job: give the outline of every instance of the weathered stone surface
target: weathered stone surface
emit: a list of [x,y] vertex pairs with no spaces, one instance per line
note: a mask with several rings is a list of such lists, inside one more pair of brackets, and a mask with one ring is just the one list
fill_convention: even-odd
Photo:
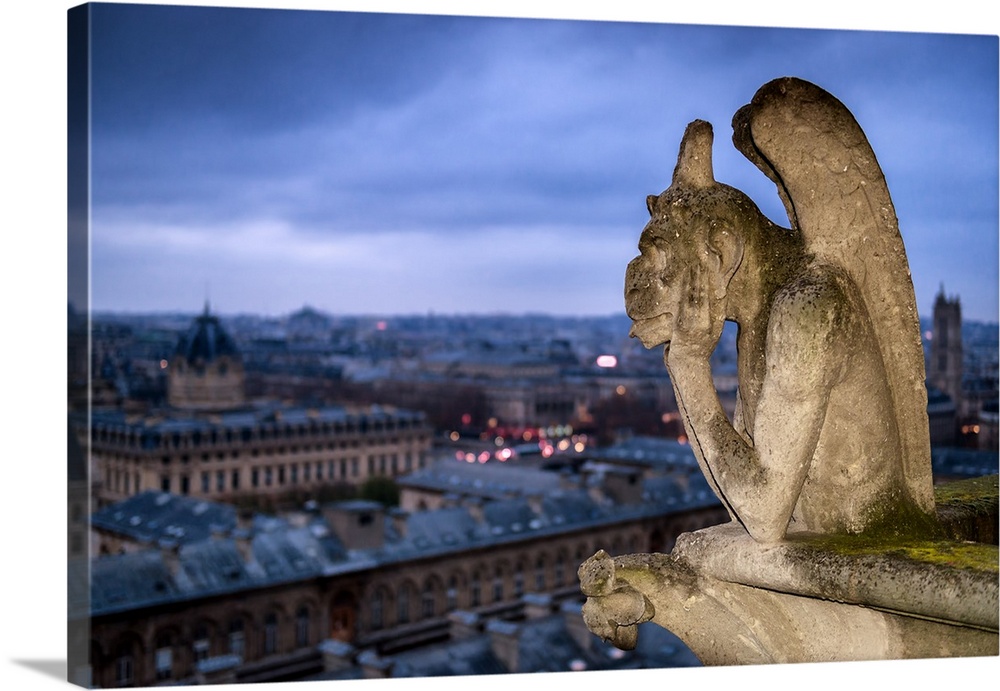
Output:
[[[766,84],[734,118],[734,145],[775,182],[789,216],[790,229],[773,225],[743,193],[715,181],[711,165],[712,125],[698,120],[687,127],[669,189],[646,200],[651,219],[640,236],[639,253],[626,270],[625,300],[633,334],[648,348],[662,346],[688,436],[703,473],[733,519],[731,523],[680,536],[672,553],[612,557],[601,550],[580,567],[584,620],[590,630],[624,649],[635,647],[638,624],[650,620],[678,635],[706,665],[984,655],[998,654],[998,546],[964,541],[991,533],[982,524],[996,518],[997,482],[977,483],[950,493],[937,513],[932,484],[922,349],[912,284],[889,193],[873,152],[851,112],[821,88],[789,77]],[[738,324],[739,387],[735,420],[726,418],[713,385],[709,361],[727,319]]]
[[635,646],[634,623],[640,601],[644,618],[673,631],[707,665],[863,660],[994,655],[998,653],[997,619],[998,615],[997,546],[954,542],[868,543],[859,537],[843,538],[847,545],[832,543],[829,537],[804,538],[769,544],[757,543],[739,526],[731,523],[683,535],[670,555],[630,555],[612,558],[601,551],[582,565],[578,574],[585,594],[584,619],[594,633],[622,647]]
[[[820,88],[790,77],[766,84],[734,118],[735,145],[774,180],[790,214],[791,229],[772,224],[743,192],[714,181],[711,161],[712,129],[708,122],[693,121],[685,132],[670,188],[646,199],[650,217],[639,241],[640,255],[628,265],[625,284],[626,311],[633,321],[632,333],[648,348],[662,345],[687,433],[705,476],[732,515],[757,541],[774,542],[791,532],[856,534],[887,531],[912,534],[934,529],[923,356],[912,284],[888,189],[870,146],[849,110]],[[739,389],[735,421],[728,421],[713,385],[709,361],[727,319],[738,324]]]
[[755,542],[739,526],[723,525],[680,536],[672,554],[698,565],[699,572],[711,578],[781,592],[897,611],[959,625],[975,626],[996,630],[998,626],[997,549],[991,545],[942,541],[868,540],[856,537],[833,539],[822,537],[806,537],[768,545]]

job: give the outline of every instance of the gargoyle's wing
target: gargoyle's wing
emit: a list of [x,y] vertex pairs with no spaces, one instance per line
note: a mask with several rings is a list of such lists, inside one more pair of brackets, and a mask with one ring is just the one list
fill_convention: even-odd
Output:
[[864,133],[849,110],[833,96],[817,86],[796,78],[779,78],[762,86],[749,104],[738,111],[733,120],[735,146],[775,182],[793,228],[801,231],[807,251],[824,261],[843,267],[856,283],[864,297],[888,373],[903,449],[903,468],[912,497],[925,511],[934,512],[924,362],[916,303],[906,255],[885,178]]

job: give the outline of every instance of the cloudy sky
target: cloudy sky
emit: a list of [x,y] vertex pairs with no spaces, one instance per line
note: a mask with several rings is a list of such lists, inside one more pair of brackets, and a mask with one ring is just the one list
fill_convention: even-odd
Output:
[[671,24],[216,8],[98,5],[92,11],[92,306],[98,310],[197,310],[207,297],[219,312],[287,313],[306,304],[335,313],[547,312],[557,314],[621,313],[623,273],[646,219],[645,196],[668,187],[682,130],[695,117],[715,124],[715,177],[747,192],[774,221],[788,225],[772,185],[730,143],[732,115],[766,80],[792,74],[820,84],[850,107],[865,130],[887,177],[909,257],[919,310],[928,315],[940,285],[961,296],[965,317],[998,320],[998,45],[996,36],[721,27]]
[[[219,310],[285,312],[307,302],[331,309],[361,309],[361,288],[374,299],[386,275],[366,274],[353,286],[342,282],[351,265],[332,261],[332,241],[304,246],[306,264],[290,256],[290,237],[350,239],[352,218],[375,245],[355,244],[359,253],[393,245],[386,236],[436,221],[425,242],[401,246],[413,256],[394,259],[394,277],[407,260],[428,262],[418,281],[370,309],[429,310],[431,280],[450,285],[437,310],[464,297],[498,296],[516,310],[514,289],[528,285],[537,306],[591,293],[593,303],[579,310],[619,311],[622,274],[645,218],[644,196],[667,186],[683,126],[691,117],[708,117],[716,123],[719,179],[747,189],[772,216],[779,216],[771,188],[728,145],[727,122],[761,83],[780,74],[797,74],[822,84],[850,105],[868,132],[890,181],[917,282],[918,306],[927,314],[939,283],[961,294],[967,315],[997,319],[997,11],[978,0],[910,4],[901,15],[897,3],[716,0],[705,2],[498,0],[405,0],[407,10],[630,19],[986,33],[992,39],[782,32],[687,38],[678,30],[617,26],[614,38],[591,27],[555,23],[544,40],[488,20],[437,32],[425,43],[413,27],[390,39],[388,26],[348,35],[370,48],[340,48],[353,70],[320,63],[320,76],[298,83],[338,45],[329,38],[250,50],[250,29],[239,22],[205,32],[196,54],[167,56],[164,47],[177,24],[161,17],[153,30],[108,25],[102,35],[121,39],[101,52],[104,106],[95,105],[95,139],[110,153],[95,158],[95,219],[106,238],[94,237],[94,304],[113,309],[199,309],[208,283]],[[7,335],[0,346],[5,369],[7,456],[31,461],[8,463],[2,503],[7,551],[33,555],[32,568],[6,570],[8,628],[0,675],[12,688],[65,689],[65,639],[52,631],[65,616],[65,575],[65,512],[46,508],[66,494],[59,474],[65,460],[65,427],[52,424],[53,401],[65,391],[65,312],[66,10],[79,0],[5,2],[0,27],[5,219],[7,223],[0,275]],[[957,678],[996,678],[1000,656],[823,667],[823,677],[865,688],[876,684],[944,689]],[[767,666],[642,672],[652,684],[687,682],[711,686],[816,684],[813,667]],[[470,281],[478,221],[487,215],[491,253],[502,252],[497,228],[527,229],[519,237],[521,257],[502,266],[508,278],[493,290],[482,288],[500,269],[490,268]],[[216,4],[401,9],[399,0],[212,0]],[[452,232],[453,261],[419,259],[418,248],[431,245],[435,228]],[[269,233],[285,236],[262,260],[234,236]],[[578,231],[564,247],[547,246],[532,235],[544,224]],[[566,254],[580,265],[567,278],[555,276]],[[378,156],[392,155],[391,175],[378,179]],[[478,678],[475,686],[498,691],[510,680]],[[461,691],[467,680],[442,678],[434,686]],[[415,193],[428,188],[440,193],[435,209]],[[529,269],[542,260],[551,273],[539,280]],[[266,27],[264,45],[289,36]],[[299,27],[302,37],[322,27],[318,19]],[[280,70],[279,57],[297,66],[299,74]],[[310,220],[301,211],[322,204]],[[356,90],[335,94],[338,82]],[[265,113],[283,125],[269,129]],[[440,221],[461,215],[459,227]],[[390,90],[393,74],[405,89]],[[528,173],[548,172],[543,184]],[[512,194],[509,181],[525,181]]]

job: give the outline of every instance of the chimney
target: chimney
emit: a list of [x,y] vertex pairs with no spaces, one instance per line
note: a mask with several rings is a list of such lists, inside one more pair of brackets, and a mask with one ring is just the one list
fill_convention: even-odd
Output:
[[253,525],[253,512],[247,509],[243,509],[238,512],[236,527],[243,530],[250,531]]
[[641,503],[643,490],[642,476],[638,471],[622,469],[609,469],[604,473],[603,484],[604,492],[618,504],[632,505]]
[[400,538],[405,538],[407,533],[407,523],[410,513],[399,508],[391,508],[388,512],[392,526]]
[[322,510],[323,515],[331,529],[349,550],[380,548],[384,543],[384,531],[385,507],[379,502],[359,500],[338,502],[325,505]]
[[322,655],[324,670],[328,672],[345,670],[354,666],[356,649],[349,643],[335,639],[326,639],[319,644],[318,648]]
[[587,494],[597,505],[603,505],[611,501],[611,498],[605,489],[605,482],[606,476],[602,473],[595,473],[587,476],[586,481]]
[[483,522],[484,518],[483,506],[484,502],[480,497],[467,497],[462,503],[463,507],[467,509],[469,513],[476,522],[479,523]]
[[492,651],[509,673],[516,673],[520,671],[519,666],[520,626],[511,622],[499,620],[490,620],[485,627],[490,637],[490,642]]
[[297,528],[303,528],[307,526],[310,520],[311,516],[305,512],[299,511],[289,511],[284,516],[290,526]]
[[251,529],[239,527],[232,532],[232,537],[238,552],[244,563],[249,563],[254,560],[253,551],[253,535]]
[[165,566],[171,577],[176,577],[180,570],[180,559],[179,555],[180,549],[180,544],[175,540],[168,538],[164,538],[159,541],[159,545],[162,559]]
[[593,502],[599,506],[605,507],[610,504],[614,503],[612,499],[604,490],[602,486],[592,486],[588,488],[588,496]]
[[690,482],[691,474],[699,471],[697,467],[696,468],[672,473],[671,477],[673,478],[677,486],[681,489],[682,493],[687,493],[690,488]]
[[361,666],[363,677],[369,679],[387,678],[391,677],[394,665],[394,661],[390,658],[381,658],[374,650],[365,650],[357,656],[357,662]]
[[481,630],[480,617],[476,613],[464,610],[456,610],[448,613],[449,629],[449,635],[452,640],[459,640],[466,639],[479,634]]
[[528,505],[532,512],[538,516],[544,515],[543,504],[543,494],[535,492],[527,495],[526,498]]
[[550,615],[553,611],[553,600],[551,595],[546,593],[526,593],[522,598],[524,615],[527,620],[535,620]]
[[579,475],[571,470],[565,469],[559,473],[559,480],[560,490],[569,491],[580,489],[581,485],[581,479]]
[[240,509],[236,515],[236,526],[230,534],[244,564],[248,564],[253,561],[253,512],[248,509]]

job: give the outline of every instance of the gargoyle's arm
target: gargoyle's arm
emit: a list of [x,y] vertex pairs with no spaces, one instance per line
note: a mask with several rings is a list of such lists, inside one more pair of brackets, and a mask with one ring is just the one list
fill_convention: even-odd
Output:
[[831,389],[842,376],[846,357],[842,343],[850,337],[845,322],[845,304],[842,292],[832,282],[809,280],[778,297],[772,308],[765,353],[767,370],[755,411],[752,446],[733,428],[724,412],[715,389],[707,357],[690,357],[682,343],[671,343],[666,359],[692,445],[698,447],[703,460],[729,508],[757,541],[768,542],[782,539],[811,463],[824,422]]

